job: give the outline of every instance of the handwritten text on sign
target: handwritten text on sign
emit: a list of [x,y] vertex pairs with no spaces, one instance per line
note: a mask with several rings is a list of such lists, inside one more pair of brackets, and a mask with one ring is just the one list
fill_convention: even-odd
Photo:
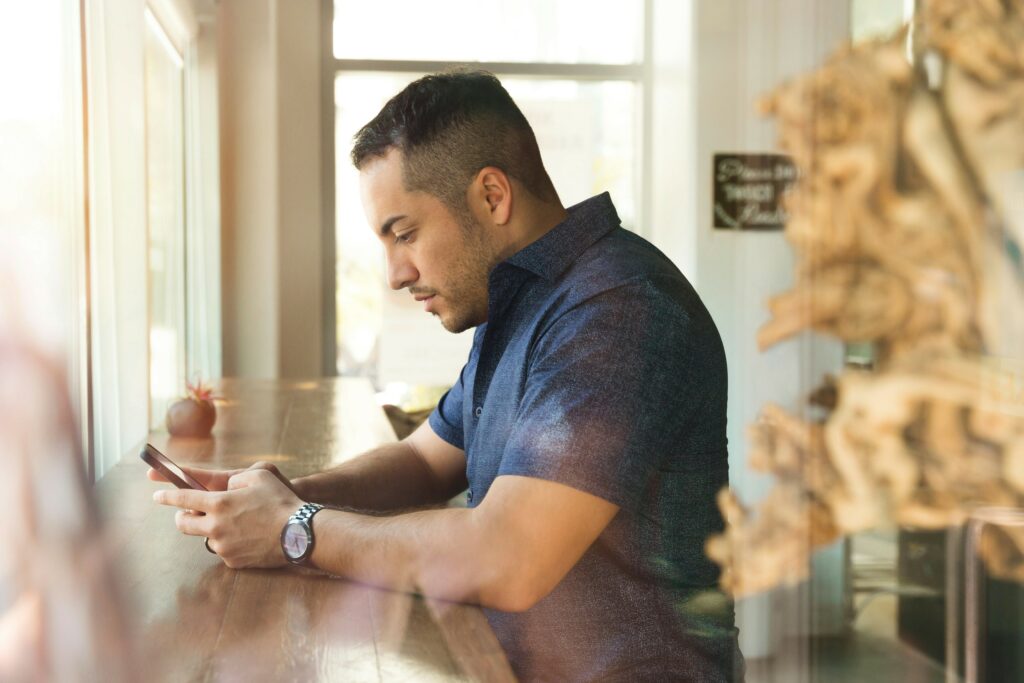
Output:
[[775,154],[715,154],[713,170],[713,224],[715,228],[768,230],[784,228],[786,215],[782,205],[782,197],[797,179],[797,170],[788,156]]

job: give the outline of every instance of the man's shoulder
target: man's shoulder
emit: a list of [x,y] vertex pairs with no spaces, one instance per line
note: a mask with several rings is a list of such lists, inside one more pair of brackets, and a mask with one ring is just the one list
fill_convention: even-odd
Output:
[[697,293],[683,274],[670,259],[652,244],[640,236],[621,228],[617,228],[588,248],[562,275],[557,285],[563,296],[558,297],[564,307],[573,307],[589,301],[612,301],[619,299],[665,306],[681,307],[684,311],[696,308],[706,315]]

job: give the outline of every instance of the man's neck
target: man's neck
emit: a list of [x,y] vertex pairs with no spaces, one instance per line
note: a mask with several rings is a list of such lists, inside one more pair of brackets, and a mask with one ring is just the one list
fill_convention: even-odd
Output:
[[501,252],[499,260],[504,260],[523,249],[546,234],[567,218],[569,212],[559,203],[553,203],[535,202],[530,205],[521,217],[517,217],[511,233],[509,242]]

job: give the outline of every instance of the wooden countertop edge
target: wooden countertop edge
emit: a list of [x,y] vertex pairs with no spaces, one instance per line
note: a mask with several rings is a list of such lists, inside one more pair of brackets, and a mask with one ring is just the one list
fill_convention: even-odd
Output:
[[481,608],[477,606],[427,599],[426,603],[431,616],[440,629],[451,654],[462,671],[475,681],[502,683],[516,681],[507,657]]

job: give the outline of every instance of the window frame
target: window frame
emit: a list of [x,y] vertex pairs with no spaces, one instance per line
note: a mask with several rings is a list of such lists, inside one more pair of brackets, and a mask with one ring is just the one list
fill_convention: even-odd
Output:
[[[182,48],[177,45],[167,27],[148,2],[143,9],[143,30],[152,30],[157,40],[180,73],[178,86],[181,108],[178,114],[180,125],[180,156],[181,170],[179,200],[181,234],[176,236],[181,250],[181,285],[179,294],[181,298],[180,340],[182,347],[179,351],[180,356],[179,379],[187,380],[191,360],[188,345],[191,324],[188,282],[190,276],[188,259],[189,241],[189,211],[187,184],[194,171],[189,168],[187,128],[188,92],[186,86],[189,66]],[[150,342],[147,349],[147,418],[149,431],[161,428],[167,406],[154,406],[152,374],[153,352],[152,344],[153,306],[153,285],[150,267],[150,256],[152,241],[152,223],[150,214],[148,176],[147,179],[146,215],[147,338]],[[147,148],[145,161],[148,175],[150,161],[148,151],[151,133],[147,110],[145,137]],[[148,85],[144,83],[143,92],[145,98]]]
[[652,215],[653,48],[653,8],[655,0],[642,0],[641,61],[628,64],[569,63],[559,62],[478,62],[435,60],[400,60],[335,58],[333,40],[334,0],[321,0],[321,27],[320,44],[322,59],[321,101],[323,202],[322,225],[322,265],[323,375],[337,377],[337,332],[336,294],[337,286],[336,251],[336,160],[334,82],[340,73],[431,73],[455,67],[466,66],[486,70],[499,77],[583,81],[626,81],[634,84],[639,94],[639,159],[637,165],[636,232],[643,237],[650,237],[651,229],[646,218]]

